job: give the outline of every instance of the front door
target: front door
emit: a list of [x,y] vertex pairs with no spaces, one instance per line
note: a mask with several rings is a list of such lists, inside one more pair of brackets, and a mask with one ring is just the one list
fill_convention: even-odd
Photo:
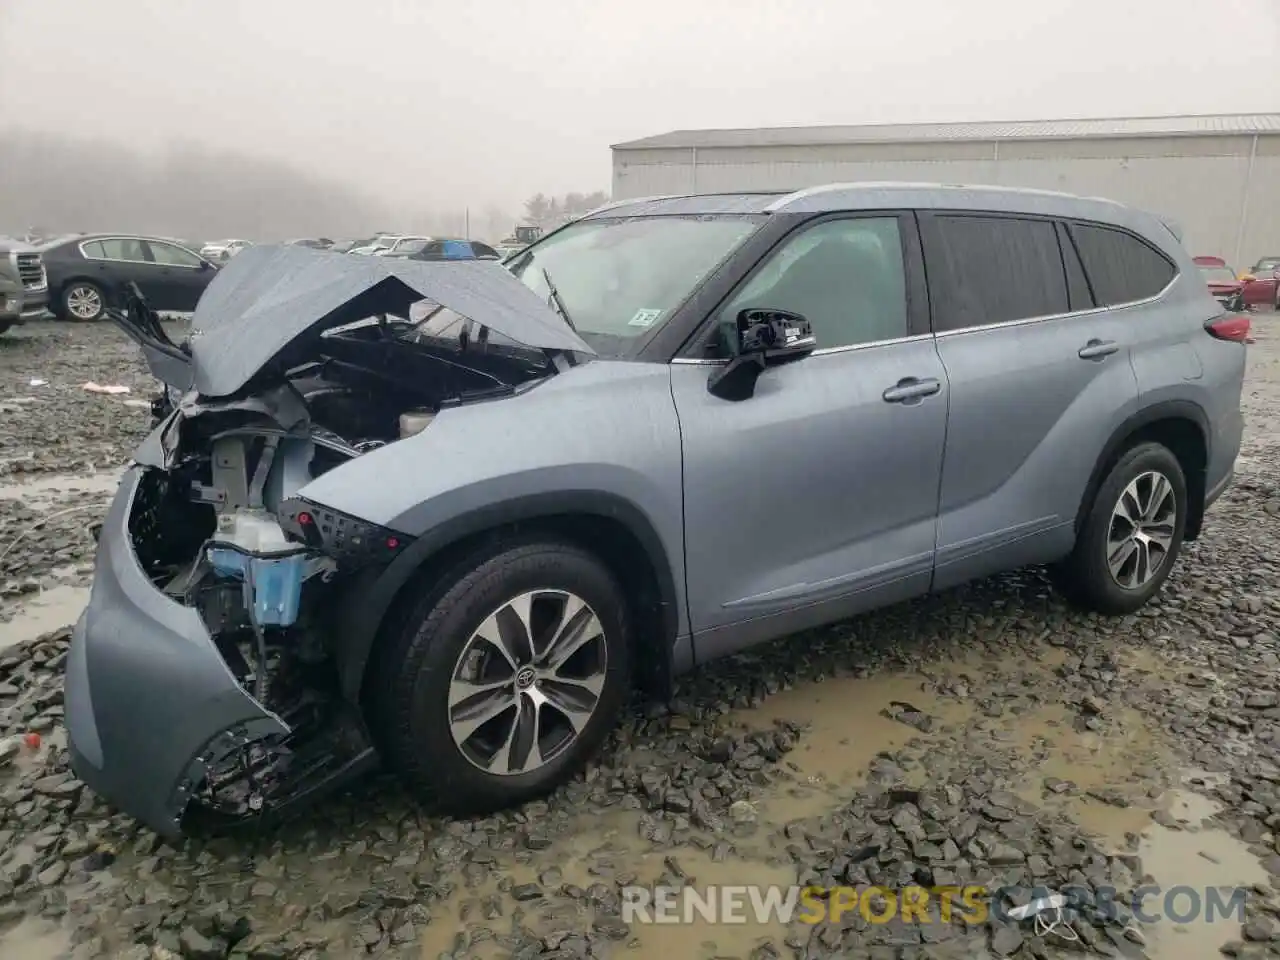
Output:
[[174,244],[153,240],[149,240],[148,245],[155,267],[155,277],[152,283],[154,295],[149,298],[156,309],[183,312],[193,311],[212,274],[212,267],[207,265],[194,253]]
[[797,312],[811,321],[819,348],[813,355],[762,372],[753,397],[737,402],[718,399],[706,389],[717,361],[677,359],[670,368],[683,445],[688,604],[697,660],[701,661],[755,642],[924,592],[929,588],[934,556],[937,495],[945,439],[948,388],[928,325],[917,234],[912,215],[885,214],[823,218],[791,232],[718,312],[710,337],[721,337],[728,352],[737,311],[751,306]]

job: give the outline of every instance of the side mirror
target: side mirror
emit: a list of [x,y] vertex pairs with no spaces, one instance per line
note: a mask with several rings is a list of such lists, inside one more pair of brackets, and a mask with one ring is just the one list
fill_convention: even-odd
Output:
[[738,352],[725,366],[720,368],[708,379],[708,391],[721,399],[736,401],[748,399],[753,395],[757,379],[766,367],[787,363],[812,353],[817,348],[810,322],[799,314],[771,309],[743,309],[735,318]]

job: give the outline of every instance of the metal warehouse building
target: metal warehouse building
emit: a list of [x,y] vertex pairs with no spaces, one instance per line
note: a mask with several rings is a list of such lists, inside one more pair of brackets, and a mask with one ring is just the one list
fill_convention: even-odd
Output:
[[1241,270],[1263,255],[1280,255],[1280,114],[1115,119],[774,128],[679,131],[613,145],[613,197],[619,199],[676,193],[798,189],[823,183],[874,180],[983,184],[1037,188],[1108,198],[1152,211],[1179,223],[1191,253],[1220,255]]

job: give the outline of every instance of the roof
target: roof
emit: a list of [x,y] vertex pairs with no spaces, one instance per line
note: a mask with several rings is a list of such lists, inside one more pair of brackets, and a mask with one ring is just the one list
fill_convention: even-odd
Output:
[[641,198],[613,202],[585,216],[582,220],[659,216],[695,216],[721,214],[816,214],[846,210],[948,209],[1001,211],[1082,218],[1128,225],[1136,220],[1150,220],[1149,215],[1111,200],[1036,189],[984,185],[863,181],[815,186],[789,192],[691,195]]
[[658,196],[612,201],[584,215],[581,220],[603,218],[655,216],[761,214],[766,213],[778,198],[784,195],[784,191],[751,193],[699,194],[676,196]]
[[1129,118],[1006,121],[948,123],[897,124],[682,130],[611,145],[614,150],[764,146],[801,146],[868,143],[1070,139],[1269,134],[1280,135],[1280,113],[1180,116]]

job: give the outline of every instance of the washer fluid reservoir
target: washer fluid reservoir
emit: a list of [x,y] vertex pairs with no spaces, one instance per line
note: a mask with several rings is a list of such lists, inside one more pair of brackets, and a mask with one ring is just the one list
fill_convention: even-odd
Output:
[[407,410],[399,416],[399,437],[403,439],[421,432],[426,429],[435,417],[435,411],[428,409]]

